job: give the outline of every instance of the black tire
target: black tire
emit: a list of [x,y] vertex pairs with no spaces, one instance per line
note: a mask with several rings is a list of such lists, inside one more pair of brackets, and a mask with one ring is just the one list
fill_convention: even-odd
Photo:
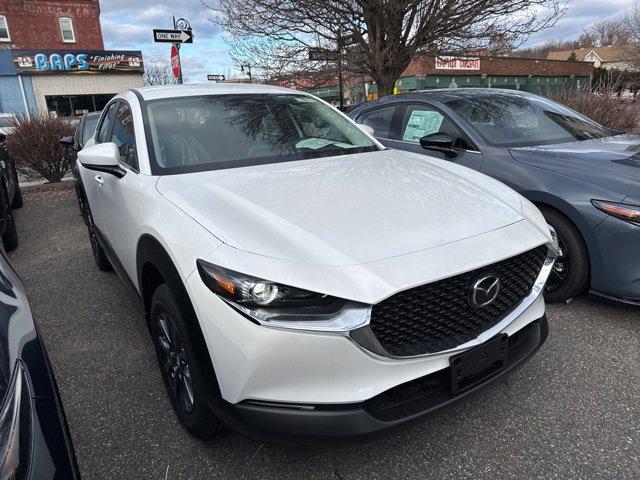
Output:
[[21,189],[19,186],[16,177],[16,189],[13,200],[12,204],[12,208],[15,209],[21,208],[23,205],[23,199]]
[[589,259],[587,247],[581,235],[573,223],[565,216],[556,210],[546,207],[541,207],[540,209],[549,225],[554,228],[558,236],[561,252],[551,273],[545,289],[545,300],[551,303],[563,301],[581,295],[587,289],[589,278]]
[[88,217],[88,210],[86,204],[85,198],[81,187],[76,180],[75,188],[76,196],[78,203],[79,209],[83,220],[85,224],[88,228],[90,224]]
[[202,440],[212,440],[221,429],[221,423],[209,406],[206,400],[204,377],[199,367],[193,345],[181,311],[167,284],[162,284],[156,289],[151,300],[150,319],[151,333],[162,377],[173,408],[179,420],[189,433]]
[[17,172],[15,170],[15,164],[14,167],[14,174],[15,186],[16,190],[15,191],[14,196],[11,207],[14,209],[22,208],[23,204],[23,199],[21,189],[19,185],[19,181]]
[[99,270],[104,271],[109,271],[113,270],[113,268],[105,253],[103,248],[100,246],[94,226],[92,217],[89,211],[87,218],[88,224],[87,224],[90,241],[94,260]]
[[18,247],[19,241],[15,219],[12,211],[9,209],[6,214],[6,226],[5,231],[2,235],[2,240],[6,251],[10,251],[14,250]]

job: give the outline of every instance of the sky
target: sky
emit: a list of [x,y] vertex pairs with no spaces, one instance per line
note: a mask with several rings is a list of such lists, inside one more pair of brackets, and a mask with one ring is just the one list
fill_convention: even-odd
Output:
[[[156,28],[173,28],[172,16],[183,17],[190,21],[194,34],[194,43],[184,45],[181,50],[181,56],[185,83],[206,83],[206,74],[224,74],[228,77],[243,76],[231,60],[224,39],[224,32],[210,20],[217,14],[204,6],[201,0],[100,0],[102,29],[106,48],[117,50],[142,50],[146,62],[159,55],[169,56],[169,44],[154,44],[152,30]],[[567,0],[568,10],[558,21],[555,27],[543,31],[529,38],[523,46],[532,46],[553,39],[568,39],[577,37],[581,31],[596,21],[621,15],[635,0]],[[214,4],[215,0],[205,0],[205,3]]]

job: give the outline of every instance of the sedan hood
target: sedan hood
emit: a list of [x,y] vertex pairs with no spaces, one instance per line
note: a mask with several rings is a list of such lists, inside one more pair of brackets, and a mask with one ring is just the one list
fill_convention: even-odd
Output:
[[446,162],[421,155],[387,150],[376,152],[159,177],[157,188],[161,194],[223,242],[235,248],[266,256],[294,261],[328,265],[351,265],[365,263],[419,251],[485,233],[522,220],[522,206],[519,195],[482,175]]
[[615,181],[624,180],[637,187],[640,176],[640,136],[634,135],[621,135],[602,139],[570,142],[558,144],[538,146],[511,148],[510,151],[515,160],[559,173],[589,181],[595,178],[600,182],[610,179]]

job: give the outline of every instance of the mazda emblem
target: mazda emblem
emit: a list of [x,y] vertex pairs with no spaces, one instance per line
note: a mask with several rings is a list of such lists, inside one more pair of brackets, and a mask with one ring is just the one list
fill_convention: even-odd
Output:
[[487,275],[476,280],[471,289],[470,302],[472,306],[477,308],[487,306],[494,302],[498,296],[501,282],[499,277],[495,275]]

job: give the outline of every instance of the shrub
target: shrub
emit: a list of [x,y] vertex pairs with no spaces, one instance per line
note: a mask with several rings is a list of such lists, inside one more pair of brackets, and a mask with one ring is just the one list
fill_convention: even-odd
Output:
[[600,81],[579,90],[572,88],[566,88],[558,92],[548,94],[551,99],[568,107],[592,119],[603,126],[616,130],[632,133],[640,133],[640,102],[621,98],[619,94],[623,89],[618,82],[604,82]]
[[7,138],[7,146],[15,160],[16,170],[31,179],[43,178],[50,182],[58,182],[63,178],[69,167],[69,151],[58,142],[62,136],[73,135],[74,127],[60,119],[43,116],[32,116],[31,118],[19,117],[14,120],[11,131]]

